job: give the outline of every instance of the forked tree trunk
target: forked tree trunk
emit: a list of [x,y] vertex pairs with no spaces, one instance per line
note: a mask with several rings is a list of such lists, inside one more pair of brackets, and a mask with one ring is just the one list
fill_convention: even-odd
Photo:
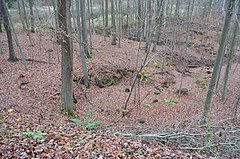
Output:
[[235,0],[229,0],[228,5],[227,11],[225,19],[224,27],[222,32],[220,44],[218,51],[218,52],[212,76],[209,86],[205,103],[204,108],[204,110],[201,121],[202,123],[206,123],[207,116],[208,116],[212,100],[212,98],[216,82],[218,74],[219,74],[220,66],[222,57],[224,56],[224,50],[226,46],[226,42],[227,36],[229,29],[231,21],[232,14],[233,14],[232,12],[235,5]]
[[60,6],[59,22],[59,26],[62,31],[61,30],[62,35],[61,46],[62,50],[61,77],[62,82],[61,95],[61,108],[66,111],[68,111],[68,112],[73,110],[73,54],[71,46],[72,45],[71,32],[71,15],[70,11],[71,1],[69,0],[58,0],[60,1],[59,8]]
[[77,25],[77,32],[79,43],[80,51],[80,55],[82,63],[82,67],[84,75],[83,76],[84,83],[87,88],[90,86],[90,82],[88,76],[88,71],[86,62],[85,53],[84,53],[82,41],[80,27],[80,14],[79,3],[80,5],[79,1],[81,0],[76,0],[76,9]]
[[17,57],[16,57],[13,45],[12,33],[10,24],[9,19],[7,12],[6,4],[5,0],[0,0],[0,7],[1,13],[3,16],[4,25],[7,35],[8,42],[9,54],[9,59],[7,60],[12,61],[17,61]]

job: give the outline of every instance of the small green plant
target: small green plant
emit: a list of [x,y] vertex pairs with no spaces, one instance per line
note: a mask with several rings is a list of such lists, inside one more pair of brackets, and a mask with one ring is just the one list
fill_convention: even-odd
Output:
[[29,130],[25,130],[27,131],[24,132],[22,133],[28,136],[30,136],[34,133],[33,132]]
[[179,102],[176,100],[163,99],[162,102],[172,104],[177,104]]
[[205,126],[207,130],[207,134],[205,136],[204,145],[206,145],[206,146],[211,144],[211,142],[212,134],[213,134],[211,126],[209,125],[210,121],[209,119]]
[[139,49],[142,50],[146,49],[147,46],[145,45],[141,45],[140,44]]
[[137,155],[143,155],[143,153],[139,148],[136,152],[139,154]]
[[67,114],[73,117],[74,119],[76,117],[74,111],[70,109],[68,109],[67,112]]
[[144,104],[145,107],[152,107],[152,104],[148,103]]
[[24,132],[22,133],[28,136],[29,137],[33,137],[35,139],[41,139],[49,134],[45,133],[43,133],[37,129],[32,130],[34,131],[27,130]]
[[199,86],[199,89],[203,90],[207,88],[208,85],[208,81],[205,79],[201,80],[197,80],[195,83]]
[[86,112],[85,119],[83,122],[76,118],[71,119],[71,121],[75,123],[80,126],[81,126],[85,129],[91,129],[89,130],[95,129],[99,124],[100,126],[100,121],[96,120],[96,121],[91,122],[92,114],[91,110],[89,110]]
[[145,67],[143,68],[142,69],[140,73],[139,74],[141,82],[142,81],[146,81],[147,82],[149,80],[151,80],[151,77],[153,69],[149,67]]

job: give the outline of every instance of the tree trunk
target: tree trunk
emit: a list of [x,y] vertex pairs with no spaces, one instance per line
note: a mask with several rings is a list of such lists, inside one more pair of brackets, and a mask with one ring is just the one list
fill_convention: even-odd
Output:
[[20,0],[17,0],[17,5],[20,18],[22,25],[24,30],[28,30],[26,28],[26,26],[23,19],[23,14],[21,9]]
[[30,33],[28,20],[26,11],[25,4],[24,0],[22,0],[22,5],[23,9],[24,17],[25,22],[28,35],[29,39],[30,45],[33,46],[31,35]]
[[147,52],[149,50],[151,41],[152,25],[152,2],[151,4],[152,0],[148,0],[147,2],[147,6],[146,11],[148,13],[147,15],[147,19],[146,24],[147,22],[146,27],[146,45],[145,52]]
[[95,26],[94,25],[93,12],[93,4],[92,0],[88,0],[90,1],[90,15],[89,15],[91,18],[91,26],[92,34],[95,35],[96,35]]
[[141,37],[141,30],[142,26],[141,19],[141,13],[142,15],[141,11],[142,13],[141,6],[141,0],[138,0],[138,17],[137,15],[138,23],[138,30],[137,41],[140,41]]
[[60,38],[58,33],[59,29],[59,0],[52,0],[52,4],[54,9],[55,17],[55,32],[56,36],[55,34],[56,38],[56,41],[59,45],[60,43]]
[[127,12],[126,23],[126,27],[128,30],[129,24],[129,15],[130,9],[128,8],[130,8],[129,4],[130,6],[129,1],[130,0],[127,0]]
[[114,45],[118,44],[116,42],[116,31],[115,16],[114,1],[115,0],[111,0],[111,13],[112,27],[112,40],[111,44]]
[[3,53],[2,48],[2,41],[0,37],[0,55],[4,54]]
[[157,6],[158,6],[156,14],[156,32],[155,36],[156,36],[152,51],[155,52],[156,52],[156,46],[160,39],[161,34],[161,30],[163,22],[164,16],[164,11],[163,0],[157,0]]
[[83,37],[82,41],[83,39],[84,52],[88,59],[89,58],[91,57],[88,50],[88,38],[87,31],[87,27],[86,22],[87,24],[86,15],[86,0],[81,0],[80,3],[81,18],[82,28],[82,39]]
[[0,13],[0,33],[2,33],[2,18]]
[[88,76],[88,70],[87,68],[85,55],[82,44],[81,34],[80,27],[80,17],[79,0],[76,0],[76,9],[77,25],[77,32],[79,43],[80,51],[80,55],[82,63],[82,67],[84,75],[83,76],[84,83],[87,88],[91,85],[90,84]]
[[92,27],[91,18],[92,20],[91,16],[92,16],[90,7],[91,5],[90,4],[90,0],[87,0],[88,10],[88,20],[89,34],[89,41],[90,53],[91,56],[92,52],[92,33],[93,35],[92,29],[93,31]]
[[73,53],[71,47],[72,43],[71,34],[71,18],[70,11],[71,1],[67,0],[59,0],[60,4],[59,4],[60,9],[59,20],[59,26],[62,31],[61,30],[62,35],[61,46],[62,50],[61,77],[62,82],[61,95],[61,108],[66,111],[69,112],[73,110]]
[[108,35],[108,0],[105,0],[105,17],[104,30],[104,37],[106,38]]
[[222,33],[220,44],[218,51],[218,52],[212,76],[209,86],[205,103],[204,108],[204,110],[201,121],[202,123],[206,123],[207,116],[208,116],[212,100],[213,93],[215,86],[218,74],[219,74],[220,66],[222,57],[224,56],[224,50],[226,46],[227,35],[228,33],[231,21],[232,13],[233,9],[235,5],[235,0],[229,0],[228,5],[228,7],[226,16],[224,26]]
[[9,59],[7,60],[12,61],[17,61],[17,57],[16,57],[13,45],[13,41],[12,36],[11,28],[8,15],[7,12],[6,4],[5,0],[0,0],[0,7],[1,13],[3,16],[4,25],[7,35],[8,41],[9,55]]
[[237,38],[238,39],[237,35],[239,34],[239,24],[238,24],[240,21],[240,0],[238,3],[238,7],[237,20],[235,21],[233,33],[231,45],[230,51],[228,56],[227,65],[224,78],[224,85],[222,97],[222,100],[225,100],[227,91],[227,86],[229,75],[230,70],[233,57],[235,48],[236,48],[237,40],[238,42]]
[[28,0],[29,4],[30,12],[30,30],[33,34],[35,31],[34,17],[33,10],[34,0]]

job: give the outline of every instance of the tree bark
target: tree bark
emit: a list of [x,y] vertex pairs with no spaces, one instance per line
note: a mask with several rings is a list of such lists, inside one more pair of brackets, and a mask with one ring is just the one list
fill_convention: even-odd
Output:
[[6,4],[5,0],[0,0],[0,7],[1,13],[3,16],[4,25],[7,35],[8,41],[9,55],[9,59],[7,60],[12,61],[17,61],[17,57],[16,57],[13,45],[13,41],[12,36],[11,28],[8,15],[7,12]]
[[79,43],[80,51],[80,55],[82,63],[83,76],[84,83],[87,88],[90,86],[90,82],[88,76],[88,71],[86,61],[85,54],[83,49],[81,36],[80,25],[80,20],[79,16],[80,17],[79,0],[76,0],[76,9],[77,25],[77,32]]
[[114,45],[116,45],[117,44],[116,39],[116,27],[115,16],[114,1],[115,0],[111,0],[111,14],[112,28],[112,40],[111,44]]
[[30,12],[30,30],[33,34],[35,31],[34,17],[33,10],[34,0],[28,0],[29,4]]
[[26,29],[27,31],[26,26],[23,19],[23,14],[21,9],[20,0],[17,0],[17,5],[20,18],[22,25],[22,26],[25,31]]
[[71,1],[67,0],[59,0],[60,9],[59,20],[59,26],[62,31],[61,32],[62,38],[61,42],[62,54],[61,73],[62,84],[61,93],[61,107],[62,109],[67,111],[68,112],[73,110],[73,54],[71,46],[72,45],[71,32],[71,18],[70,11]]
[[24,17],[25,22],[28,35],[29,39],[30,45],[33,46],[33,44],[30,32],[29,27],[29,25],[26,11],[25,4],[24,0],[22,0],[22,5],[23,9]]
[[2,17],[0,13],[0,33],[2,33]]
[[84,49],[84,52],[88,59],[89,58],[91,57],[88,50],[88,38],[87,31],[87,27],[86,22],[87,24],[86,15],[86,0],[81,0],[80,3],[81,18],[82,28],[82,37]]
[[104,31],[104,37],[106,38],[108,35],[108,0],[105,0],[105,18]]

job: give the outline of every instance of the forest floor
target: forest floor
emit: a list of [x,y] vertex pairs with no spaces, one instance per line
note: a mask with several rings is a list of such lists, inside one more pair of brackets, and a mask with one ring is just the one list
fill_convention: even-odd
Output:
[[[208,86],[218,46],[219,29],[213,28],[203,28],[196,26],[189,31],[187,48],[185,42],[185,35],[177,32],[177,40],[174,50],[173,64],[169,65],[169,59],[172,48],[169,34],[163,34],[163,44],[157,46],[157,53],[150,52],[147,65],[141,72],[127,106],[127,110],[122,109],[126,102],[136,69],[136,61],[141,65],[146,55],[144,51],[145,43],[122,39],[120,47],[111,45],[111,38],[107,37],[106,42],[101,35],[93,35],[93,45],[92,58],[87,60],[88,67],[91,80],[91,87],[87,89],[79,83],[82,73],[78,44],[74,42],[74,89],[77,102],[74,107],[76,117],[81,121],[87,120],[87,125],[80,127],[71,121],[72,117],[67,115],[60,110],[61,73],[60,52],[60,47],[54,43],[52,33],[45,33],[41,35],[31,34],[34,46],[30,46],[27,35],[21,29],[17,32],[27,63],[28,71],[24,70],[23,59],[13,63],[8,61],[8,54],[7,39],[5,33],[0,33],[3,46],[3,55],[0,55],[0,67],[3,72],[0,77],[0,157],[5,158],[13,157],[18,158],[40,157],[79,158],[115,158],[119,157],[148,158],[204,158],[194,152],[202,153],[206,151],[213,156],[222,155],[215,150],[222,147],[207,146],[203,144],[215,144],[216,140],[212,138],[208,140],[209,130],[214,138],[216,134],[226,132],[225,138],[221,135],[218,141],[229,139],[231,143],[235,138],[235,131],[230,138],[228,133],[236,130],[239,136],[239,120],[232,122],[234,105],[239,87],[240,69],[237,65],[240,48],[238,48],[236,58],[233,64],[228,89],[226,101],[221,101],[221,94],[225,65],[222,69],[222,75],[219,86],[219,92],[214,95],[208,124],[202,127],[199,123],[202,114]],[[239,153],[239,149],[231,155],[226,152],[233,147],[222,148],[226,156],[236,157]],[[97,121],[101,122],[97,130],[90,130],[86,128]],[[204,133],[200,138],[192,136],[190,142],[186,136],[192,133]],[[188,91],[183,94],[176,93],[180,86]],[[166,63],[162,72],[162,58],[166,56]],[[21,59],[20,54],[15,47],[18,58]],[[180,138],[183,134],[187,138]],[[123,113],[127,114],[121,119]],[[240,116],[239,110],[236,116]],[[172,138],[166,138],[171,134]]]

